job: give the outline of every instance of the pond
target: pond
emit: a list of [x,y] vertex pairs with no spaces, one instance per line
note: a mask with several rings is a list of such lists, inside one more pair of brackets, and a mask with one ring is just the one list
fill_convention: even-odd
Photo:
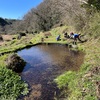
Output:
[[56,85],[53,81],[56,77],[60,75],[66,71],[70,70],[74,70],[77,71],[83,62],[84,56],[85,55],[81,52],[73,51],[69,50],[67,46],[65,45],[55,44],[49,45],[40,45],[34,46],[30,48],[27,49],[27,48],[17,52],[17,54],[27,62],[27,63],[22,73],[20,73],[22,79],[28,83],[30,88],[30,92],[29,95],[22,98],[20,99],[23,100],[54,100],[54,96],[58,89]]

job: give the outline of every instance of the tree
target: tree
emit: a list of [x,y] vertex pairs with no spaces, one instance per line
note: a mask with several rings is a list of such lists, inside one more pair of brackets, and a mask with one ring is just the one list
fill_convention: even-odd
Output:
[[33,8],[25,15],[23,19],[26,25],[25,29],[26,27],[28,30],[41,31],[41,30],[46,31],[50,29],[54,26],[61,23],[64,24],[70,25],[69,24],[75,25],[72,23],[74,23],[75,17],[77,17],[82,16],[80,17],[84,19],[85,14],[85,10],[84,9],[80,7],[80,2],[77,0],[44,0],[42,3],[35,8]]
[[14,34],[15,33],[18,31],[25,31],[27,30],[29,32],[34,32],[47,31],[51,29],[51,28],[59,25],[60,27],[61,23],[63,25],[69,25],[77,27],[76,29],[78,29],[79,26],[80,28],[80,29],[84,27],[85,23],[85,12],[84,8],[82,8],[80,7],[81,3],[79,0],[44,0],[42,3],[35,8],[33,8],[25,15],[24,16],[22,20],[17,20],[10,25],[11,28],[10,29],[8,25],[7,27],[6,25],[5,30],[11,32],[12,30]]

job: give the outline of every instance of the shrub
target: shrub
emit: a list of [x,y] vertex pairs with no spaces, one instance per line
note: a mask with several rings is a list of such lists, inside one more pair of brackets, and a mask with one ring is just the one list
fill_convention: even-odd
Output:
[[18,98],[22,93],[22,95],[26,95],[28,92],[28,85],[22,81],[19,75],[4,67],[0,66],[0,100],[16,100],[16,98]]
[[22,36],[26,36],[27,35],[23,32],[18,33]]

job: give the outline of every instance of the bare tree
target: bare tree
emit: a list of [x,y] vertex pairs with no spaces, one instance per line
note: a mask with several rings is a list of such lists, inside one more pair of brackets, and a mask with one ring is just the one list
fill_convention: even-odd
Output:
[[[81,8],[81,2],[79,2],[83,0],[44,0],[42,3],[35,8],[33,8],[25,15],[24,16],[22,20],[18,20],[12,24],[10,30],[15,31],[16,34],[16,31],[25,31],[25,30],[34,32],[45,31],[49,30],[50,29],[56,25],[59,24],[60,26],[60,23],[74,26],[75,26],[77,30],[79,26],[80,27],[79,30],[84,27],[85,23],[85,12],[84,8]],[[8,26],[6,26],[5,29],[8,30]]]

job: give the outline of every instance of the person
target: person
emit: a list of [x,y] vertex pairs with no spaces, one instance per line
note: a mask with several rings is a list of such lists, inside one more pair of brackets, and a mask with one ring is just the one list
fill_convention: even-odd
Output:
[[56,38],[57,41],[61,40],[60,37],[60,36],[59,34]]
[[44,38],[42,36],[41,41],[42,42],[44,42]]
[[64,38],[67,38],[68,35],[66,31],[64,34]]
[[64,33],[64,38],[70,38],[67,32]]
[[75,33],[71,32],[70,34],[70,38],[73,39],[74,39],[74,43],[76,44],[77,40],[81,41],[80,36],[80,34]]

